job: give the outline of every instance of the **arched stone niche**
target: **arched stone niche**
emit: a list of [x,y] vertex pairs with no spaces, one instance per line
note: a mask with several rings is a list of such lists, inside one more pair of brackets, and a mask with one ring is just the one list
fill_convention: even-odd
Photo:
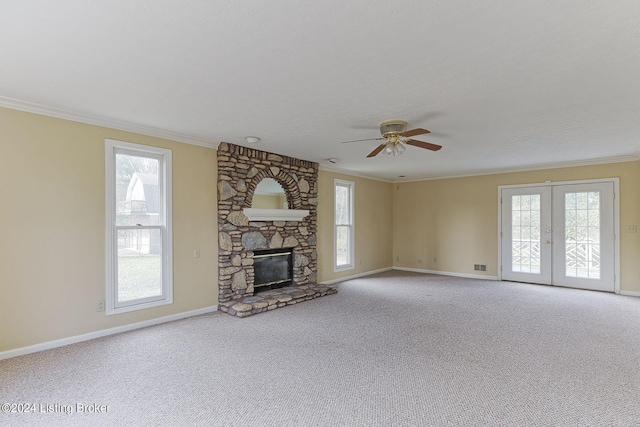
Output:
[[[301,209],[302,202],[301,193],[308,193],[310,189],[309,185],[306,179],[277,166],[273,166],[263,169],[259,169],[254,166],[249,171],[247,175],[251,179],[247,184],[247,190],[245,198],[245,206],[242,210],[250,221],[300,221],[309,214],[309,209]],[[260,183],[268,179],[272,179],[283,189],[286,199],[288,209],[272,209],[256,208],[252,206],[253,201],[256,189]]]
[[280,184],[272,178],[265,178],[258,183],[254,192],[250,207],[254,209],[289,209],[286,193]]

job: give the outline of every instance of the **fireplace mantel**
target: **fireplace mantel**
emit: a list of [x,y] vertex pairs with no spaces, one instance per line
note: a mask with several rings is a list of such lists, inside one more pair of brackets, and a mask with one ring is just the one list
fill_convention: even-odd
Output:
[[281,209],[268,209],[248,208],[244,208],[243,212],[250,221],[302,221],[302,219],[309,215],[309,210]]

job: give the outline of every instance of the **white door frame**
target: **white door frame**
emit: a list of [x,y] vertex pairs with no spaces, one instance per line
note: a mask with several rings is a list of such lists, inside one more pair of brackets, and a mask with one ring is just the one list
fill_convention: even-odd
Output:
[[614,217],[613,221],[614,235],[614,290],[615,294],[620,294],[620,221],[619,178],[608,178],[584,180],[560,181],[547,181],[540,183],[528,183],[498,186],[498,259],[499,265],[497,270],[498,276],[498,280],[502,281],[502,251],[503,249],[501,233],[502,227],[502,217],[501,194],[503,189],[525,187],[548,186],[573,185],[578,184],[603,183],[613,183],[614,191]]

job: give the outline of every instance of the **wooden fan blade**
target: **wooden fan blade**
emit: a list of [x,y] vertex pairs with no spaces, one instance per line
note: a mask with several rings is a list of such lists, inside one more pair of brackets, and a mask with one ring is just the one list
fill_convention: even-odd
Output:
[[362,139],[358,140],[346,141],[340,142],[343,143],[349,143],[365,141],[376,140],[382,140],[385,138],[370,138],[368,139]]
[[383,144],[382,144],[375,149],[367,156],[368,158],[373,157],[380,153],[386,146],[386,143],[385,143]]
[[406,141],[406,144],[426,149],[433,151],[437,151],[441,149],[443,147],[442,146],[425,142],[410,139]]
[[411,130],[409,130],[399,134],[401,135],[399,136],[410,137],[424,134],[428,134],[431,132],[430,131],[425,129],[419,128]]

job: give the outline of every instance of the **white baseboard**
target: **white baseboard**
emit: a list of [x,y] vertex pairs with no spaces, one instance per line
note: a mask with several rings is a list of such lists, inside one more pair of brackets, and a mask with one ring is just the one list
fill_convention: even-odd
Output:
[[414,268],[398,267],[393,266],[393,269],[396,270],[412,272],[440,275],[467,278],[486,280],[498,280],[497,276],[479,275],[475,274],[459,273],[450,272],[433,270],[419,269]]
[[0,360],[2,360],[64,346],[116,334],[146,327],[200,315],[218,311],[218,306],[214,305],[209,307],[171,315],[116,327],[74,336],[19,348],[0,352]]
[[622,295],[629,296],[640,297],[640,292],[632,291],[630,291],[620,290],[619,294]]
[[353,279],[367,276],[388,271],[392,270],[394,268],[390,267],[386,267],[388,268],[379,269],[353,275],[342,277],[338,279],[334,279],[320,282],[322,284],[333,284]]
[[321,282],[323,284],[332,284],[358,278],[367,276],[392,270],[396,270],[430,274],[450,276],[468,278],[486,280],[498,280],[497,276],[492,276],[450,272],[433,270],[420,269],[401,267],[389,267],[383,269],[375,270],[335,279]]

